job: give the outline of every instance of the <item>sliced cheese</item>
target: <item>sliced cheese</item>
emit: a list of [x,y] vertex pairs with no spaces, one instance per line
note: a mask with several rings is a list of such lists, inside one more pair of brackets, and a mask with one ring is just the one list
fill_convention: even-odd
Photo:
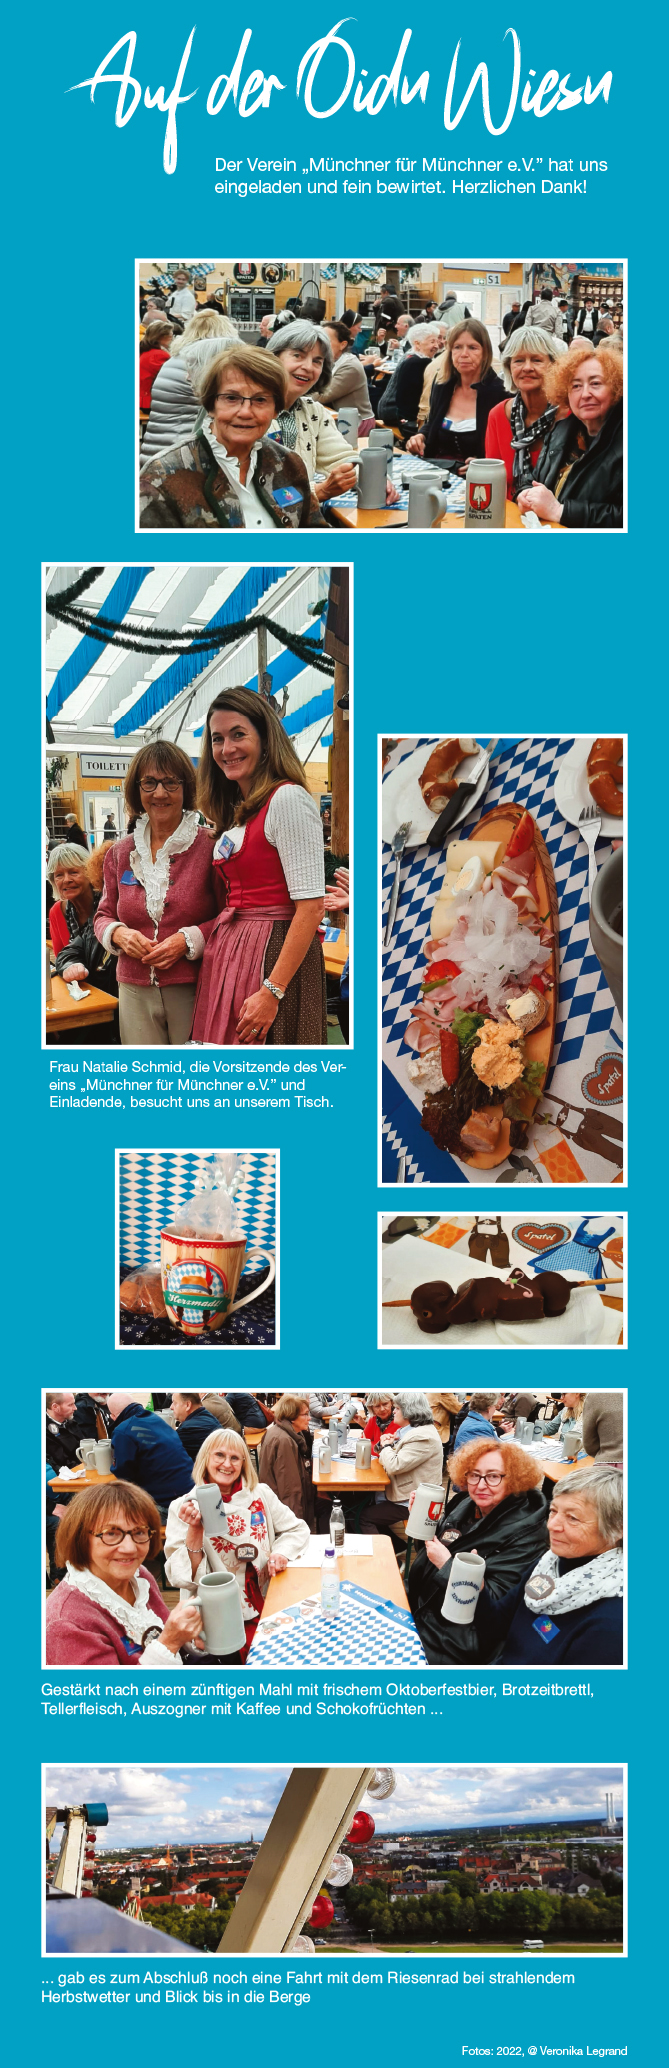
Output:
[[460,909],[452,900],[448,902],[444,899],[439,898],[435,903],[432,913],[430,931],[432,939],[440,940],[446,938],[456,925]]
[[458,874],[474,853],[480,857],[486,874],[490,874],[505,851],[505,841],[496,842],[455,841],[449,844],[447,851],[447,870],[449,874]]

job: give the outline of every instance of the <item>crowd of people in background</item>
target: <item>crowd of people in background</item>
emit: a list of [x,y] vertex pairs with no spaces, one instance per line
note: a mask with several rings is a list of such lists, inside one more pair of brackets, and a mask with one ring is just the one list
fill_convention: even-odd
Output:
[[[345,309],[338,320],[310,321],[290,308],[262,318],[256,344],[244,344],[214,295],[198,307],[184,275],[161,311],[154,300],[141,300],[140,414],[143,418],[140,469],[140,524],[148,528],[239,526],[254,529],[317,527],[333,522],[332,501],[358,484],[350,448],[335,419],[341,408],[357,408],[363,425],[392,426],[397,446],[463,476],[471,459],[501,458],[506,466],[508,498],[544,522],[585,529],[621,528],[623,520],[623,306],[618,300],[576,303],[554,289],[542,286],[531,299],[515,298],[503,318],[497,351],[487,328],[452,291],[437,306],[427,301],[415,321],[392,291],[381,289],[370,312]],[[399,493],[388,478],[387,503]]]
[[[623,1656],[623,1394],[616,1392],[566,1393],[551,1397],[525,1392],[317,1391],[291,1389],[279,1398],[239,1391],[176,1391],[139,1400],[131,1392],[46,1394],[47,1664],[101,1664],[131,1658],[152,1666],[172,1660],[202,1662],[202,1623],[195,1595],[208,1560],[196,1487],[216,1485],[230,1526],[227,1539],[211,1537],[212,1548],[239,1586],[245,1636],[239,1663],[250,1651],[271,1578],[306,1549],[310,1535],[329,1533],[333,1497],[312,1475],[313,1444],[335,1422],[341,1436],[352,1430],[367,1437],[387,1477],[384,1491],[342,1493],[347,1531],[390,1538],[405,1578],[412,1615],[430,1664],[620,1664]],[[485,1578],[473,1623],[452,1622],[444,1613],[451,1561],[457,1549],[485,1559]],[[445,1489],[444,1511],[434,1538],[413,1548],[409,1516],[418,1487],[437,1483]],[[114,1478],[77,1492],[75,1478],[83,1437],[112,1438]],[[534,1441],[527,1442],[527,1428],[574,1438],[575,1467],[552,1479]],[[169,1608],[163,1596],[172,1589],[182,1597]]]

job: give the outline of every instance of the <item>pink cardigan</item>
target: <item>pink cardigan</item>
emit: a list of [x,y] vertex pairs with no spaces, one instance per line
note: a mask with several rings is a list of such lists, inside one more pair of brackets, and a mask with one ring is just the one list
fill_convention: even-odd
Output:
[[[189,926],[198,926],[206,940],[218,913],[216,886],[212,864],[213,843],[208,833],[200,827],[190,848],[170,856],[169,886],[157,935],[158,942]],[[96,935],[101,942],[108,926],[115,921],[154,939],[154,926],[147,913],[144,888],[138,881],[124,882],[123,877],[131,875],[130,856],[134,847],[134,835],[126,835],[116,842],[104,859],[104,891],[93,922]],[[150,967],[122,953],[118,956],[118,982],[146,986],[151,982]],[[160,986],[195,982],[199,965],[183,957],[167,969],[157,973]]]
[[[124,1664],[142,1658],[141,1650],[126,1634],[114,1615],[63,1580],[48,1599],[46,1610],[46,1660],[48,1665],[103,1666],[110,1664]],[[141,1566],[138,1575],[149,1580],[148,1605],[161,1627],[167,1620],[168,1612],[153,1576]]]

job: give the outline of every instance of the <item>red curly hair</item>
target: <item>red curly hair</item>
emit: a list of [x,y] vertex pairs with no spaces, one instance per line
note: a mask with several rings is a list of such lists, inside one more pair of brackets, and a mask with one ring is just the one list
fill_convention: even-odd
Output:
[[577,369],[585,359],[596,358],[604,373],[611,395],[611,407],[623,394],[623,359],[620,353],[600,344],[595,353],[587,341],[578,348],[574,347],[556,361],[550,363],[545,376],[545,388],[550,400],[558,405],[568,403],[570,389]]
[[465,1492],[467,1474],[472,1470],[483,1455],[499,1449],[504,1465],[507,1495],[520,1493],[540,1484],[544,1473],[537,1459],[533,1459],[531,1451],[512,1442],[506,1442],[501,1446],[492,1438],[481,1437],[464,1444],[448,1459],[448,1474],[454,1485]]

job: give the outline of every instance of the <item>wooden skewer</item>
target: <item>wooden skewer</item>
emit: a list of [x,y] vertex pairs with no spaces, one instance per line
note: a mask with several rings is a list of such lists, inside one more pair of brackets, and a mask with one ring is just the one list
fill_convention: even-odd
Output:
[[[623,1283],[623,1277],[615,1279],[604,1279],[587,1280],[581,1285],[575,1286],[571,1289],[585,1290],[594,1287],[604,1287],[609,1288]],[[383,1307],[394,1308],[411,1307],[411,1299],[407,1300],[394,1300],[383,1302]],[[501,1285],[506,1281],[500,1281]]]

